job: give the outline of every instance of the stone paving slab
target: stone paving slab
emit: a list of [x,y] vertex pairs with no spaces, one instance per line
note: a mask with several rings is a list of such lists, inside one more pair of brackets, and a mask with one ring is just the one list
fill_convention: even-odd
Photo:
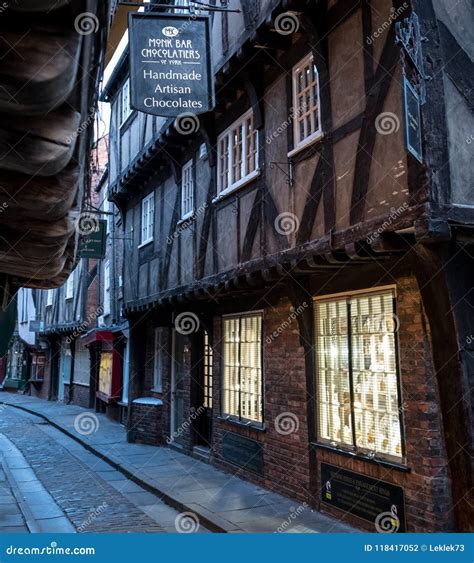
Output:
[[[18,394],[0,393],[0,402],[40,415],[58,429],[73,437],[95,454],[141,486],[161,495],[166,502],[178,510],[194,512],[207,527],[214,531],[236,532],[240,531],[257,532],[276,532],[279,527],[301,503],[264,489],[170,448],[127,443],[125,428],[103,415],[81,407],[50,402]],[[285,532],[298,531],[317,532],[353,533],[358,531],[336,519],[307,508],[285,527]],[[86,433],[79,428],[78,422],[86,417],[92,422],[93,431]],[[104,478],[111,486],[121,481]],[[104,469],[104,465],[100,463],[100,469]]]

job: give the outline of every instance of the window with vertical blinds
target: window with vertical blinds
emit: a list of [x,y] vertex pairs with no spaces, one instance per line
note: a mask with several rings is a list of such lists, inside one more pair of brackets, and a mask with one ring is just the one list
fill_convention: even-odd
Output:
[[262,371],[262,315],[253,314],[225,317],[223,321],[223,413],[244,421],[252,421],[262,423],[263,417],[262,388],[263,384]]
[[205,329],[204,334],[204,402],[204,407],[212,410],[213,396],[213,351],[210,342],[208,333]]
[[397,323],[395,313],[395,294],[393,289],[381,292],[351,295],[341,297],[316,299],[315,314],[315,323],[318,417],[318,437],[320,441],[399,461],[402,457],[402,443],[396,337]]

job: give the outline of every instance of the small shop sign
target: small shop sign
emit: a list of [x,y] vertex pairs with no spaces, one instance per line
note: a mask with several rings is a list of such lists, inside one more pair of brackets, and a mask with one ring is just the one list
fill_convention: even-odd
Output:
[[105,255],[107,220],[97,220],[92,228],[88,229],[87,233],[83,234],[80,240],[79,251],[79,256],[82,258],[97,259],[102,259]]
[[177,117],[184,113],[202,114],[214,108],[214,96],[210,46],[209,17],[194,14],[182,15],[155,13],[140,13],[132,12],[129,16],[131,106],[140,112],[166,117]]
[[236,465],[261,475],[263,474],[263,451],[262,444],[257,441],[232,432],[225,432],[222,443],[223,448],[222,453],[224,459]]
[[406,77],[404,77],[403,87],[404,89],[404,109],[405,125],[404,129],[405,133],[405,143],[407,150],[417,158],[421,163],[422,161],[421,119],[419,95]]
[[406,532],[404,491],[401,487],[382,481],[373,479],[364,475],[345,470],[329,464],[321,463],[321,502],[354,515],[365,520],[373,523],[376,531],[390,533]]

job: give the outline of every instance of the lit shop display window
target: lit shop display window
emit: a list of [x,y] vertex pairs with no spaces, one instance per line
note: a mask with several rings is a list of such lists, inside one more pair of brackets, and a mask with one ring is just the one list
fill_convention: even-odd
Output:
[[402,459],[402,442],[396,334],[398,323],[395,313],[395,296],[394,289],[382,292],[316,299],[315,317],[318,418],[318,438],[320,442],[398,461]]

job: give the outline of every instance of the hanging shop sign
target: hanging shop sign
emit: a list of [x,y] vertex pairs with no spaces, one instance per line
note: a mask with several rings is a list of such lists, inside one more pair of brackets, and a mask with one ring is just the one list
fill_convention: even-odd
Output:
[[98,220],[92,223],[87,230],[84,230],[80,240],[79,251],[79,256],[82,258],[97,259],[103,259],[105,255],[107,220]]
[[321,463],[321,502],[359,517],[374,524],[376,531],[395,533],[406,531],[404,493],[402,488],[383,481],[373,479],[364,475],[345,470],[329,464]]
[[407,79],[405,76],[403,83],[404,91],[404,97],[405,143],[407,150],[411,153],[422,163],[421,119],[419,95]]
[[208,17],[194,14],[182,15],[155,13],[135,13],[129,13],[130,74],[131,94],[131,106],[138,111],[165,117],[177,117],[184,113],[200,114],[212,110],[214,106],[214,97],[212,76],[210,30]]

